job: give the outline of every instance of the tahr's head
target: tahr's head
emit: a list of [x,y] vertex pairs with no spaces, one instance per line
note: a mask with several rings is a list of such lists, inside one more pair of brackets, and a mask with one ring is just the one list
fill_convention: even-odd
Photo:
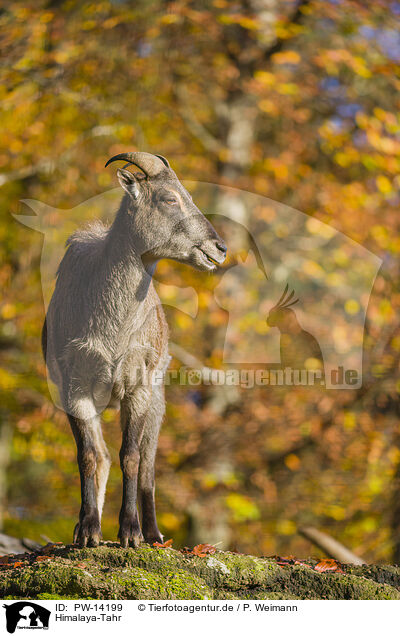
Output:
[[[128,212],[132,221],[131,228],[139,245],[143,257],[155,261],[165,258],[188,264],[202,271],[213,271],[224,262],[226,255],[226,246],[213,227],[193,202],[192,197],[180,182],[168,162],[164,157],[143,152],[120,153],[111,158],[106,165],[118,160],[127,162],[123,168],[117,171],[120,184],[129,197]],[[133,173],[126,169],[129,164],[137,166],[142,173]]]
[[288,291],[288,284],[287,284],[283,293],[278,302],[270,310],[266,320],[269,327],[289,328],[292,323],[297,323],[297,320],[293,311],[289,308],[298,302],[299,302],[299,299],[292,300],[295,293],[293,289],[290,294],[287,295]]

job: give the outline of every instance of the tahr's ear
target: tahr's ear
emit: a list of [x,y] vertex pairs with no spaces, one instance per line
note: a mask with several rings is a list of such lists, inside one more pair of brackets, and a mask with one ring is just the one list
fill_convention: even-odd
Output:
[[117,175],[121,186],[133,199],[137,199],[139,196],[139,186],[136,178],[134,174],[127,170],[123,169],[117,169]]

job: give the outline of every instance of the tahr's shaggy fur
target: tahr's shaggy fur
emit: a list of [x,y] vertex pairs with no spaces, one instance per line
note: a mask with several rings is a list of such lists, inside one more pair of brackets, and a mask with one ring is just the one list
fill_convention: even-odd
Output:
[[[110,463],[110,457],[102,436],[100,414],[109,405],[121,406],[122,442],[120,460],[123,477],[123,496],[118,537],[123,546],[137,546],[142,539],[148,542],[163,541],[156,520],[154,494],[154,466],[159,429],[166,408],[162,383],[146,382],[151,372],[164,373],[168,365],[168,327],[152,279],[157,262],[163,258],[173,259],[205,271],[212,271],[225,260],[225,244],[194,203],[190,195],[179,181],[165,158],[141,152],[118,154],[107,162],[123,160],[140,168],[141,173],[133,173],[125,169],[117,170],[118,178],[125,193],[114,221],[109,229],[99,222],[75,233],[67,240],[67,250],[59,267],[56,285],[48,310],[42,334],[43,351],[51,378],[56,383],[77,444],[82,501],[79,519],[74,532],[74,541],[82,545],[98,545],[101,535],[101,517]],[[137,491],[141,510],[141,524],[137,510]]]

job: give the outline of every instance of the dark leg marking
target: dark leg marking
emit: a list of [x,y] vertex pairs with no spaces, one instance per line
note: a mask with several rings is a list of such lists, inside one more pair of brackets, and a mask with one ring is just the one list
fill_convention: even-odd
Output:
[[158,440],[158,436],[165,408],[164,398],[162,388],[153,390],[151,405],[147,413],[146,424],[140,448],[139,484],[140,502],[142,529],[145,541],[150,544],[157,542],[163,542],[163,537],[160,532],[158,527],[156,518],[155,495],[155,462]]
[[120,463],[123,476],[123,493],[122,504],[119,519],[120,526],[118,536],[122,547],[137,547],[143,539],[138,516],[137,503],[138,474],[140,459],[140,442],[142,437],[145,420],[145,415],[137,416],[137,410],[135,410],[135,401],[133,396],[127,395],[122,399],[121,405],[122,446],[120,452]]
[[73,541],[83,547],[88,546],[97,546],[101,538],[101,532],[100,521],[97,504],[97,496],[95,478],[96,472],[97,456],[96,447],[93,438],[93,422],[90,420],[84,420],[68,415],[68,417],[75,439],[77,447],[77,456],[81,482],[81,506],[78,523],[75,527]]

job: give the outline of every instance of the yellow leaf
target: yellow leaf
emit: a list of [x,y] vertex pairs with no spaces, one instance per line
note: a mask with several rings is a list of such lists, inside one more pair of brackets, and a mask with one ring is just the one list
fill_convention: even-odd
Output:
[[7,303],[2,306],[1,310],[1,314],[2,316],[5,320],[9,320],[15,317],[16,315],[16,306],[10,303]]
[[348,430],[352,430],[355,427],[356,423],[356,418],[354,413],[352,412],[345,412],[344,415],[344,420],[343,425],[344,423],[344,428]]
[[345,519],[346,515],[346,510],[340,506],[336,505],[330,505],[327,510],[327,514],[334,519],[338,521]]
[[235,521],[239,521],[254,520],[260,518],[260,513],[258,508],[256,504],[249,498],[242,495],[238,493],[232,493],[227,496],[225,500],[226,504],[230,509],[233,513]]
[[278,106],[271,100],[267,99],[264,99],[259,102],[259,106],[260,110],[269,114],[274,114],[278,113]]
[[244,28],[250,30],[256,30],[260,27],[256,20],[249,18],[245,16],[241,16],[237,18],[237,23]]
[[357,314],[360,309],[360,306],[357,300],[353,299],[348,299],[350,300],[347,300],[344,307],[347,314],[352,315],[353,315]]
[[294,95],[298,94],[300,88],[296,85],[298,84],[290,83],[283,83],[278,86],[278,92],[283,95]]
[[320,359],[310,357],[306,359],[304,364],[306,369],[313,370],[322,368],[322,363]]
[[296,525],[293,521],[289,520],[279,520],[276,527],[276,532],[279,534],[288,535],[292,535],[296,533]]
[[165,529],[169,531],[173,531],[179,528],[180,524],[179,518],[174,514],[169,512],[165,513],[163,513],[160,517],[160,521],[162,525]]
[[273,57],[273,61],[277,64],[298,64],[301,59],[300,55],[296,51],[290,50],[284,52],[276,53]]
[[18,383],[17,377],[9,372],[5,369],[4,368],[0,368],[0,389],[6,390],[10,390],[16,387]]
[[179,15],[170,13],[170,14],[163,15],[160,20],[161,23],[164,24],[171,24],[179,22],[181,18],[180,17]]
[[392,191],[392,187],[391,183],[388,178],[383,175],[379,175],[376,179],[376,183],[379,190],[381,192],[384,194],[390,194]]
[[292,471],[297,471],[300,467],[301,462],[298,456],[292,453],[288,455],[287,455],[284,460],[285,465]]
[[254,75],[255,79],[266,85],[271,86],[275,84],[276,82],[276,78],[274,74],[266,71],[257,71]]
[[314,261],[310,260],[308,260],[303,263],[302,268],[305,273],[313,277],[318,278],[323,278],[324,274],[324,272],[320,265]]

